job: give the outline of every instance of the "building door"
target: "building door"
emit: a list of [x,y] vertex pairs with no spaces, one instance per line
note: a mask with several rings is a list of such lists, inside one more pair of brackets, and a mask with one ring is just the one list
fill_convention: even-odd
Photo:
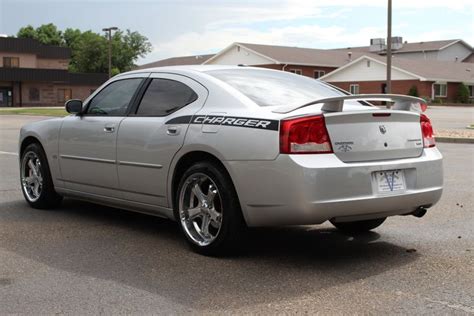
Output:
[[12,97],[12,89],[10,88],[0,88],[0,107],[11,107],[13,98]]

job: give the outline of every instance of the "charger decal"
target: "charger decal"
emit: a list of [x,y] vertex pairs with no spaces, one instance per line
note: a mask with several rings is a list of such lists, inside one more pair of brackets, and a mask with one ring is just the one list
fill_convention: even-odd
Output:
[[240,117],[226,116],[214,116],[199,115],[195,116],[182,116],[174,118],[166,122],[165,124],[199,124],[214,125],[229,126],[251,128],[269,130],[278,131],[279,125],[279,121],[275,120],[255,118]]

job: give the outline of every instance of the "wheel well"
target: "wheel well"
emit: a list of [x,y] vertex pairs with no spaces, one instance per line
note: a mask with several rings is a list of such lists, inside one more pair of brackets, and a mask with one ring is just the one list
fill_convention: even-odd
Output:
[[36,138],[32,136],[27,136],[22,142],[20,149],[20,157],[22,157],[23,153],[27,146],[33,143],[38,143],[42,148],[41,142]]
[[222,168],[225,172],[233,184],[232,179],[229,174],[227,170],[220,160],[215,156],[207,152],[199,151],[194,151],[186,154],[182,157],[180,159],[176,165],[174,169],[173,177],[172,182],[172,191],[171,193],[172,199],[171,203],[174,208],[176,191],[177,191],[180,180],[185,171],[194,163],[202,161],[211,162]]

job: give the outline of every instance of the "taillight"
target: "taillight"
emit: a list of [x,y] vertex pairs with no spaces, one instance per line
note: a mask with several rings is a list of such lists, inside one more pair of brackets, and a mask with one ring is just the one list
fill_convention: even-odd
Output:
[[427,148],[434,147],[435,145],[435,141],[434,134],[430,119],[425,115],[421,113],[420,117],[420,121],[423,138],[424,147]]
[[319,115],[317,116],[306,117],[284,120],[282,120],[280,124],[280,153],[287,154],[333,153],[328,132],[325,123],[324,116]]

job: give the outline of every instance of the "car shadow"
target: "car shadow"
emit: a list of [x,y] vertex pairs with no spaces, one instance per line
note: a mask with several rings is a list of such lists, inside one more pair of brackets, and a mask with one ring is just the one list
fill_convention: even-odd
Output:
[[180,233],[178,225],[172,221],[97,205],[66,199],[60,208],[50,211],[31,210],[21,199],[1,204],[0,211],[0,228],[5,225],[2,234],[3,248],[61,270],[112,281],[148,291],[167,298],[178,304],[200,310],[208,310],[210,300],[214,309],[236,309],[246,305],[266,304],[366,278],[399,268],[417,259],[417,253],[407,253],[404,248],[382,240],[378,233],[373,232],[358,236],[344,235],[331,228],[314,226],[250,229],[243,239],[242,248],[236,255],[219,258],[206,257],[191,252]]

